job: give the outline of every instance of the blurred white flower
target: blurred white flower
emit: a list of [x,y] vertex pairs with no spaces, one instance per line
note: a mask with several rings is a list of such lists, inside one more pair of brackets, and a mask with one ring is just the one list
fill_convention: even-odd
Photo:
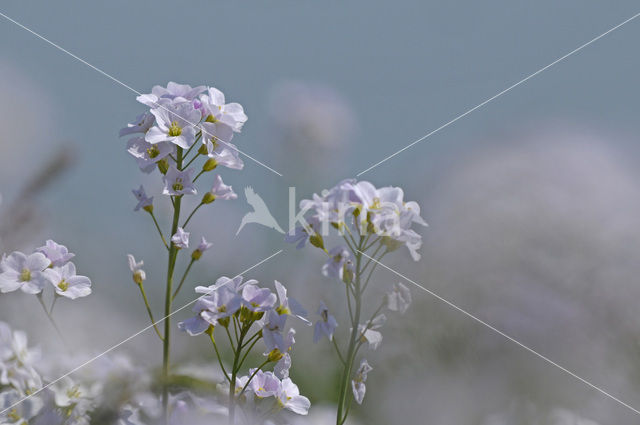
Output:
[[46,281],[42,272],[51,264],[50,260],[43,254],[39,252],[33,253],[28,256],[17,251],[4,258],[0,264],[0,292],[4,293],[11,292],[19,289],[28,294],[39,294],[44,288]]
[[47,280],[54,288],[57,295],[73,300],[78,298],[87,296],[91,294],[91,282],[89,278],[85,276],[76,275],[76,269],[74,264],[69,262],[63,266],[45,270],[44,275]]
[[408,287],[398,281],[390,291],[386,293],[386,304],[387,308],[391,311],[396,311],[402,314],[406,312],[412,301],[411,297],[411,293]]
[[328,309],[324,302],[321,301],[320,305],[317,312],[321,319],[317,321],[314,328],[314,336],[313,338],[315,344],[324,336],[325,336],[331,341],[336,328],[338,324],[334,316],[330,314]]
[[366,391],[366,387],[365,383],[367,379],[368,373],[373,369],[368,363],[366,359],[362,359],[360,365],[352,382],[352,389],[355,401],[359,404],[362,404]]
[[139,189],[133,189],[132,192],[138,201],[138,203],[134,209],[134,211],[139,211],[141,208],[146,210],[147,208],[152,207],[153,203],[153,197],[147,197],[146,193],[144,189],[143,185],[140,185]]
[[189,246],[189,237],[190,233],[185,231],[182,227],[178,227],[176,232],[171,238],[171,242],[179,248],[181,249],[190,247]]
[[144,263],[143,261],[136,262],[134,256],[130,254],[127,254],[128,262],[130,270],[132,274],[133,281],[138,284],[141,284],[146,278],[146,274],[142,267]]
[[36,251],[44,254],[51,262],[51,267],[60,267],[64,265],[71,259],[76,255],[69,252],[66,246],[59,244],[52,240],[47,240],[44,246],[37,248]]

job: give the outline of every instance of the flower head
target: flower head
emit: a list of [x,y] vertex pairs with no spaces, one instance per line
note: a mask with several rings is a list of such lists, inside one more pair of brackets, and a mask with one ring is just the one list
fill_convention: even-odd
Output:
[[210,193],[213,197],[213,200],[219,199],[226,200],[230,200],[237,199],[237,194],[233,191],[232,186],[224,184],[224,183],[220,175],[216,175],[213,186]]
[[163,178],[164,184],[163,194],[168,195],[173,195],[175,196],[189,194],[196,194],[197,192],[191,176],[193,170],[189,169],[182,171],[179,170],[172,164]]
[[52,240],[47,240],[44,246],[37,248],[36,251],[44,254],[51,262],[50,267],[58,267],[62,266],[75,256],[75,254],[69,252],[66,246],[59,244]]
[[362,342],[367,342],[372,350],[376,350],[382,342],[382,335],[377,329],[381,328],[386,321],[386,317],[384,314],[380,314],[370,321],[365,324],[358,325],[358,331]]
[[361,405],[365,395],[366,390],[365,381],[366,383],[368,373],[373,369],[368,363],[366,359],[362,359],[361,363],[352,382],[352,389],[355,401]]
[[132,272],[133,280],[136,284],[140,285],[146,278],[146,274],[142,267],[144,263],[143,261],[136,262],[134,256],[130,254],[127,254],[130,271]]
[[132,192],[138,201],[138,203],[134,209],[134,211],[139,211],[141,208],[145,210],[149,210],[153,205],[153,197],[147,197],[144,187],[140,185],[139,189],[133,189]]
[[157,163],[171,154],[175,151],[175,146],[168,142],[161,142],[154,144],[149,143],[142,137],[136,137],[129,140],[127,144],[127,151],[135,158],[140,169],[147,174],[157,168]]
[[307,415],[310,407],[310,403],[309,399],[301,395],[297,386],[289,377],[282,380],[278,390],[277,397],[279,405],[284,408],[300,415]]
[[[206,122],[213,124],[222,123],[227,126],[234,132],[240,132],[244,123],[248,120],[241,105],[237,103],[232,103],[226,104],[224,94],[216,88],[210,87],[205,94],[200,96],[200,100],[202,104],[203,116]],[[224,139],[223,140],[228,141],[231,139]]]
[[185,232],[183,228],[182,227],[178,227],[176,232],[171,238],[171,242],[180,249],[184,248],[188,248],[189,244],[189,237],[190,233],[189,232]]
[[142,95],[137,97],[138,101],[152,108],[156,108],[159,103],[163,103],[163,101],[169,101],[177,103],[182,103],[194,100],[201,93],[206,90],[206,86],[198,86],[193,88],[189,85],[184,84],[180,84],[173,82],[169,82],[166,88],[158,85],[154,86],[151,93]]
[[195,142],[196,134],[196,128],[194,127],[200,120],[200,113],[190,102],[172,103],[163,102],[157,107],[151,110],[156,120],[155,124],[145,135],[145,140],[153,145],[162,142],[169,142],[187,150]]
[[48,269],[44,272],[45,277],[54,288],[57,295],[65,297],[65,298],[74,299],[87,296],[91,294],[91,282],[89,278],[85,276],[76,275],[76,269],[74,264],[70,262],[63,267]]
[[146,133],[153,125],[155,118],[150,112],[145,112],[137,116],[135,120],[131,123],[127,124],[127,127],[123,128],[119,131],[119,136],[121,137],[132,134],[141,133]]
[[317,321],[314,328],[314,336],[313,338],[315,344],[324,336],[325,336],[331,341],[336,328],[338,324],[334,316],[330,314],[328,309],[322,300],[318,309],[317,313],[320,317],[320,320]]
[[34,253],[28,256],[20,252],[16,251],[3,259],[0,265],[0,270],[3,270],[0,274],[0,292],[5,293],[14,291],[20,288],[24,293],[35,294],[40,293],[44,288],[46,281],[42,272],[50,266],[51,262],[43,253],[39,252]]
[[242,296],[243,304],[250,310],[256,312],[264,312],[273,308],[277,300],[276,295],[271,292],[268,288],[259,288],[258,286],[251,284],[246,284],[242,290]]
[[387,308],[391,311],[397,311],[401,313],[401,314],[405,313],[412,301],[411,294],[410,290],[403,283],[397,282],[394,286],[391,291],[387,292],[386,297],[386,302]]

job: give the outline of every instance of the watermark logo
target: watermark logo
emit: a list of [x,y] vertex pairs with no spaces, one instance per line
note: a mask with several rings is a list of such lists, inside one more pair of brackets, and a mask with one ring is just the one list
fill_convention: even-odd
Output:
[[246,214],[242,218],[241,223],[236,233],[237,236],[246,224],[255,223],[275,230],[283,234],[286,232],[281,228],[264,201],[254,190],[251,186],[247,186],[244,191],[247,202],[253,209],[253,211]]

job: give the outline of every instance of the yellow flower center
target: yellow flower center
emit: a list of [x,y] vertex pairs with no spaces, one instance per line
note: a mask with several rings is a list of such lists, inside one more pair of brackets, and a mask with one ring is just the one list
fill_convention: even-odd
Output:
[[21,418],[16,409],[14,408],[10,410],[7,416],[7,417],[13,421],[17,421],[17,420],[21,419]]
[[218,122],[218,118],[217,120],[211,113],[210,115],[208,115],[205,121],[210,123],[214,123]]
[[172,121],[168,133],[169,136],[174,137],[180,136],[182,132],[182,128],[179,125],[177,121]]
[[146,149],[147,155],[152,159],[158,156],[160,152],[158,148],[154,145]]
[[381,203],[379,198],[377,197],[375,197],[371,206],[371,209],[379,209],[381,207]]
[[176,191],[180,191],[184,189],[184,186],[181,178],[176,179],[176,180],[172,186],[173,190]]
[[29,269],[25,268],[23,268],[19,277],[22,282],[30,281],[31,279],[31,272]]
[[66,282],[63,278],[63,280],[59,282],[57,286],[62,292],[66,292],[69,286],[68,282]]
[[276,308],[276,312],[280,315],[290,315],[291,313],[291,311],[287,308],[281,305]]
[[218,312],[224,313],[227,310],[226,305],[220,305],[222,306],[218,307]]
[[80,393],[79,387],[76,386],[68,390],[67,391],[67,396],[72,399],[75,398],[79,398],[81,395],[81,391]]

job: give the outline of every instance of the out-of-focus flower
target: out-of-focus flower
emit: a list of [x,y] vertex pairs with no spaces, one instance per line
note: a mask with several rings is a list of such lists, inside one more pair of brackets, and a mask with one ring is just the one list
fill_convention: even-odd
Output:
[[78,298],[87,296],[91,294],[91,282],[89,278],[85,276],[76,275],[76,269],[74,264],[70,262],[63,266],[51,269],[47,269],[44,273],[45,277],[54,288],[57,295],[74,300]]
[[277,300],[276,295],[271,292],[268,288],[261,288],[252,284],[246,284],[242,290],[242,297],[243,305],[247,307],[250,310],[256,312],[264,312],[273,308]]
[[279,314],[292,315],[300,319],[308,325],[312,324],[306,318],[308,313],[302,306],[299,302],[294,299],[287,296],[287,289],[277,280],[273,283],[275,283],[276,292],[280,303],[278,307],[276,307],[276,312]]
[[366,391],[365,383],[367,379],[368,373],[373,369],[368,363],[366,359],[362,359],[362,360],[354,378],[351,383],[352,383],[352,389],[355,401],[359,404],[362,404]]
[[166,174],[163,178],[164,184],[163,195],[173,195],[175,196],[189,194],[196,194],[197,192],[191,176],[193,170],[189,169],[182,171],[178,170],[174,165],[171,164]]
[[130,254],[127,254],[130,271],[132,272],[133,281],[139,285],[146,279],[146,274],[142,267],[144,263],[143,261],[136,262],[134,256]]
[[138,201],[138,203],[134,209],[134,211],[139,211],[141,208],[146,210],[152,208],[153,202],[153,197],[147,197],[144,187],[140,185],[139,189],[133,189],[132,192]]
[[6,412],[0,415],[0,424],[5,425],[14,424],[19,425],[31,423],[31,419],[37,414],[38,414],[43,404],[39,397],[34,397],[24,400],[24,396],[16,390],[12,389],[6,391],[0,392],[0,411],[8,410]]
[[180,249],[187,248],[188,248],[189,244],[189,237],[190,233],[185,231],[182,227],[178,227],[176,232],[171,238],[171,242]]
[[349,270],[353,271],[353,265],[352,256],[349,250],[345,247],[341,246],[333,247],[329,252],[329,258],[323,266],[322,269],[322,274],[327,277],[343,280],[345,268]]
[[237,194],[233,191],[232,186],[224,184],[224,183],[220,175],[215,175],[214,183],[210,192],[212,197],[212,201],[218,199],[226,200],[230,200],[237,199]]
[[249,372],[249,376],[256,373],[255,377],[251,381],[249,385],[251,390],[256,396],[264,398],[266,397],[275,396],[278,392],[280,385],[280,381],[274,373],[260,370],[256,372],[255,369],[251,369]]
[[42,291],[46,283],[42,272],[52,263],[44,254],[38,252],[28,255],[16,251],[4,258],[0,264],[0,292],[5,293],[14,291],[19,289],[26,293],[33,294],[37,294]]
[[66,246],[59,244],[52,240],[47,240],[44,246],[37,248],[36,251],[44,254],[51,262],[50,267],[60,267],[64,265],[71,259],[76,255],[69,252]]
[[375,329],[381,328],[386,321],[386,317],[384,314],[380,314],[370,321],[365,324],[361,324],[358,326],[358,330],[361,336],[360,337],[363,342],[367,342],[372,350],[376,350],[382,341],[382,334]]
[[314,328],[314,336],[313,338],[315,344],[324,336],[325,336],[331,341],[336,328],[338,324],[334,316],[330,314],[328,309],[324,302],[321,301],[320,305],[317,312],[321,319],[317,321]]
[[286,378],[281,381],[278,391],[277,398],[280,406],[284,408],[300,415],[307,415],[311,404],[308,398],[301,395],[297,386],[290,378]]
[[386,304],[387,308],[391,311],[396,311],[402,314],[406,312],[412,301],[410,289],[400,282],[393,285],[394,286],[390,291],[386,293]]

